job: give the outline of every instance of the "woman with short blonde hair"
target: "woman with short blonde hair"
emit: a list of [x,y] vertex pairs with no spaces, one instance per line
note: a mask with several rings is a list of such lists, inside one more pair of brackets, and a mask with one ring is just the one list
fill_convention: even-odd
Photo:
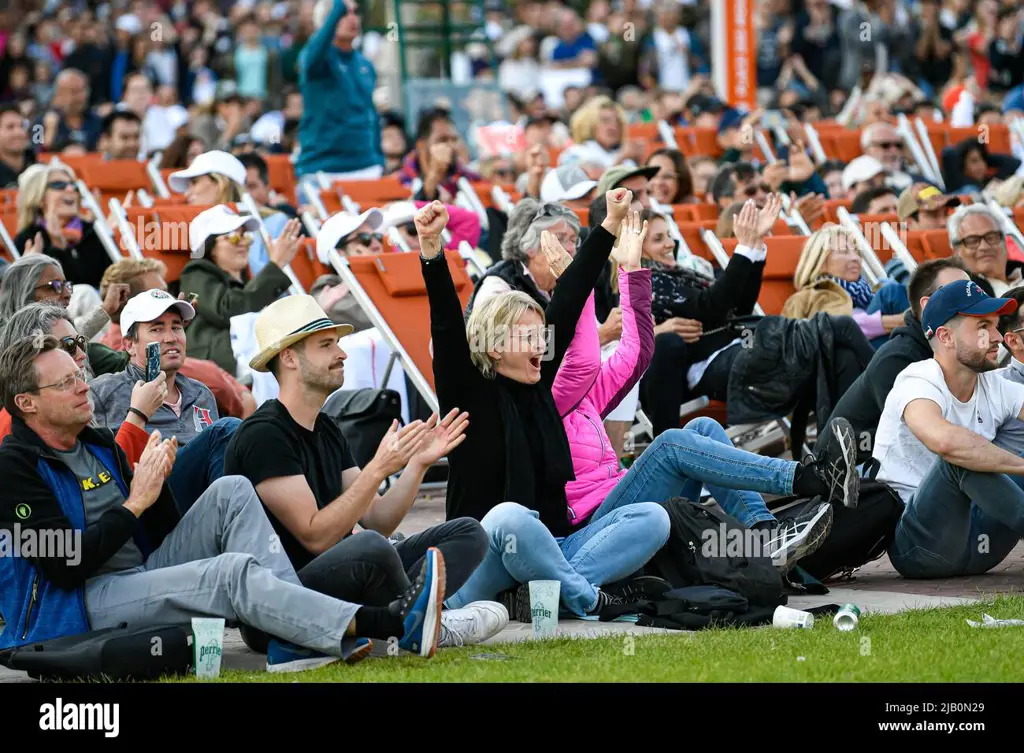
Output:
[[636,165],[626,144],[628,122],[625,110],[607,96],[599,96],[590,99],[575,112],[570,121],[570,131],[573,144],[562,152],[559,158],[559,164],[576,163],[582,165],[599,165],[606,169],[618,164]]
[[851,316],[869,341],[886,336],[894,329],[904,324],[904,314],[884,314],[880,311],[867,313],[876,290],[862,277],[863,263],[856,236],[848,229],[833,223],[826,223],[823,227],[811,235],[805,243],[794,277],[795,292],[786,302],[781,315],[789,318],[806,319],[822,312],[836,316]]

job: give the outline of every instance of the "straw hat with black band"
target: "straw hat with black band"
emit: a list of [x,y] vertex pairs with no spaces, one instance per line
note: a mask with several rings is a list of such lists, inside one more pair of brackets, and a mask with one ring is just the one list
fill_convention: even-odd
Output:
[[348,324],[338,324],[331,320],[311,295],[292,295],[276,301],[264,308],[257,319],[255,326],[255,334],[259,351],[249,364],[253,370],[264,373],[268,372],[267,364],[283,350],[297,343],[312,334],[328,330],[336,330],[339,339],[351,333],[354,328]]

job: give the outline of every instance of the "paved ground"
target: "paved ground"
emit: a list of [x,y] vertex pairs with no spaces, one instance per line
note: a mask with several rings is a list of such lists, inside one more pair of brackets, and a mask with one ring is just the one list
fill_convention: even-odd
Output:
[[[989,594],[1024,591],[1024,544],[1020,544],[999,567],[986,575],[930,581],[913,581],[904,579],[896,573],[885,557],[860,569],[852,580],[828,584],[831,592],[823,596],[789,598],[789,605],[795,608],[805,608],[822,604],[854,602],[865,612],[892,613],[909,609],[968,603]],[[594,621],[562,620],[559,624],[559,635],[587,637],[626,633],[672,632],[683,636],[687,633],[638,627],[629,623],[602,623]],[[444,502],[443,491],[423,495],[399,529],[407,535],[444,521]],[[242,642],[236,630],[230,630],[225,635],[224,668],[256,670],[263,669],[265,658],[250,651]],[[487,642],[491,645],[530,639],[532,626],[511,622],[506,630]],[[15,673],[0,667],[0,683],[33,682],[22,673]]]

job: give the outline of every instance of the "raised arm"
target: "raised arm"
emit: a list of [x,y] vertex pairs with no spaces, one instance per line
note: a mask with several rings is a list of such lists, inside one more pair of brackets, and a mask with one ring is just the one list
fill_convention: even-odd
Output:
[[632,201],[632,193],[626,189],[618,188],[606,194],[608,213],[601,225],[590,233],[573,259],[565,267],[562,262],[552,268],[559,278],[546,311],[546,322],[553,332],[553,357],[542,364],[542,379],[548,386],[552,385],[563,358],[575,334],[576,326],[588,298],[591,294],[612,249],[621,223]]
[[461,390],[471,389],[483,376],[472,362],[462,305],[454,285],[443,248],[441,234],[449,220],[447,210],[440,201],[434,201],[420,209],[414,218],[420,244],[421,266],[429,302],[435,385],[440,405],[447,410],[459,403]]
[[619,274],[620,303],[622,314],[622,336],[614,353],[602,365],[591,393],[592,400],[603,417],[610,413],[641,378],[652,360],[654,349],[654,327],[651,315],[651,271],[640,266],[643,245],[647,230],[647,222],[641,226],[639,213],[635,212],[624,223],[622,244],[626,262]]
[[327,65],[327,54],[333,43],[336,28],[339,22],[348,10],[347,0],[334,0],[330,11],[321,26],[310,36],[300,54],[299,59],[299,67],[301,72],[308,76],[322,70],[329,72]]
[[601,352],[593,293],[588,298],[577,324],[575,335],[565,355],[551,388],[556,407],[562,417],[568,415],[582,400],[589,392],[597,377],[601,367]]

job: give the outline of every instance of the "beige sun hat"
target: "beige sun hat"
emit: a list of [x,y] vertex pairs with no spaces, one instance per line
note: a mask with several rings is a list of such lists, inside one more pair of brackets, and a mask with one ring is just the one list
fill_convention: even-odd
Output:
[[334,329],[340,338],[352,332],[354,327],[348,324],[338,324],[331,320],[313,297],[309,295],[292,295],[274,302],[263,309],[256,321],[255,332],[259,353],[248,363],[255,371],[267,373],[267,363],[285,349],[314,333]]

